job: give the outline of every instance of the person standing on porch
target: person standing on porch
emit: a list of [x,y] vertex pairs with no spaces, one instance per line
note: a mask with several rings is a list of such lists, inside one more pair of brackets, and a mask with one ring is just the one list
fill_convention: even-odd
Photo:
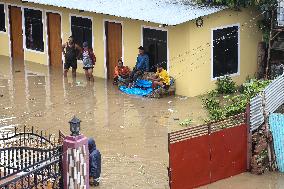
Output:
[[83,45],[82,60],[83,58],[83,69],[85,70],[85,74],[87,81],[94,81],[93,73],[93,69],[96,61],[96,58],[92,49],[90,48],[89,47],[87,42],[84,42]]
[[74,42],[74,39],[71,35],[68,40],[69,41],[62,45],[62,51],[65,58],[64,69],[64,76],[67,77],[67,74],[70,67],[72,67],[72,77],[76,77],[77,62],[77,58],[78,60],[80,56],[82,51],[81,47]]
[[133,87],[134,83],[138,78],[144,74],[144,72],[148,72],[149,70],[149,58],[147,54],[145,54],[145,50],[144,47],[141,46],[137,49],[139,49],[139,53],[137,59],[136,65],[131,73],[130,78],[130,82],[129,87]]

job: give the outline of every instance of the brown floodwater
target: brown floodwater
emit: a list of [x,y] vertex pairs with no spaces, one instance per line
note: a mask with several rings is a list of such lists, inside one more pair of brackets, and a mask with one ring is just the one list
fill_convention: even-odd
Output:
[[[152,99],[130,96],[123,94],[109,82],[103,79],[96,78],[94,83],[87,83],[83,74],[78,74],[76,80],[72,79],[69,72],[69,78],[63,78],[61,68],[50,68],[46,66],[29,62],[12,62],[9,58],[0,56],[0,130],[11,130],[15,127],[32,126],[56,135],[60,130],[67,134],[69,133],[68,121],[75,115],[82,120],[81,127],[81,133],[88,137],[94,137],[98,147],[102,154],[102,163],[101,188],[109,189],[114,188],[122,189],[131,188],[150,188],[161,189],[168,188],[168,176],[167,172],[168,160],[168,132],[183,129],[178,122],[191,117],[194,125],[203,123],[206,113],[202,108],[200,98],[170,97],[159,99]],[[208,188],[241,188],[248,188],[248,180],[252,180],[257,188],[263,188],[276,189],[282,177],[278,174],[259,177],[245,174],[231,179],[212,184]],[[271,184],[263,185],[264,181]]]

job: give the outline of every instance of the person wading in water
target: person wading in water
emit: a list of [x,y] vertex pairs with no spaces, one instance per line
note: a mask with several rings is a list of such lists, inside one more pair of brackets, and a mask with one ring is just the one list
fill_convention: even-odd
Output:
[[62,51],[65,57],[64,72],[64,77],[67,77],[67,74],[70,67],[72,67],[72,77],[76,77],[77,62],[77,58],[78,60],[80,56],[82,52],[82,51],[81,47],[79,45],[75,44],[74,39],[72,36],[70,36],[67,43],[63,44],[62,47]]

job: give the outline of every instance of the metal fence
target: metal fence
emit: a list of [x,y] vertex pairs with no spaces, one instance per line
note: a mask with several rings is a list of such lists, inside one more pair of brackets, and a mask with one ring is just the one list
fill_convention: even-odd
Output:
[[259,128],[264,122],[265,118],[264,116],[274,112],[282,105],[284,104],[284,74],[283,74],[277,78],[270,83],[264,90],[255,97],[250,100],[250,104],[249,109],[250,109],[249,114],[250,130],[253,131]]
[[60,142],[63,133],[59,133],[59,139],[57,139],[51,135],[47,135],[42,132],[38,132],[33,128],[29,129],[25,127],[21,130],[16,128],[14,132],[0,133],[0,189],[13,188],[17,189],[28,188],[37,188],[40,186],[47,186],[47,182],[50,181],[55,185],[51,188],[62,188],[62,178],[61,174],[62,166],[62,146]]
[[169,180],[171,189],[189,188],[193,188],[214,182],[218,180],[232,176],[246,171],[247,167],[247,136],[248,128],[246,121],[245,114],[242,114],[233,116],[225,120],[198,126],[190,127],[183,130],[170,133],[168,137],[169,147]]

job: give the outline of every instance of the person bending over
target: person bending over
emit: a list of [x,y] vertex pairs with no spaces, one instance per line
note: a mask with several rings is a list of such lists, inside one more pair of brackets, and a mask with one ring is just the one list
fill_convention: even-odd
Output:
[[96,148],[96,144],[94,139],[93,138],[89,138],[88,140],[89,156],[89,170],[90,186],[99,186],[99,180],[101,172],[101,155],[100,151]]

